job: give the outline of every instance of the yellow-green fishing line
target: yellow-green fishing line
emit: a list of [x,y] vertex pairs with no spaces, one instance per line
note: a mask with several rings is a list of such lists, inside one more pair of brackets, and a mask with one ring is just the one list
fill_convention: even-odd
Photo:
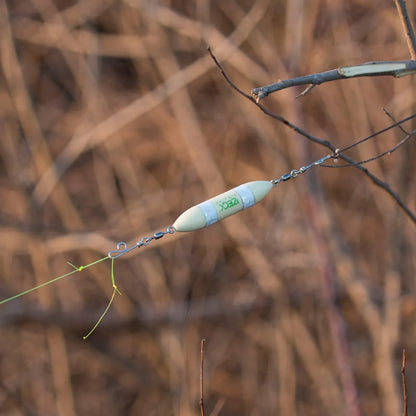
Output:
[[83,337],[84,340],[88,338],[95,330],[98,326],[104,317],[107,313],[113,301],[116,294],[117,293],[121,295],[121,293],[118,289],[115,283],[114,272],[114,260],[112,257],[111,268],[111,276],[113,291],[112,295],[109,301],[107,306],[102,314],[96,323],[86,336]]
[[72,271],[57,277],[39,285],[30,289],[21,292],[15,295],[1,301],[0,300],[0,305],[15,299],[22,296],[39,289],[55,282],[66,277],[81,271],[85,269],[95,265],[101,262],[110,258],[111,257],[107,256],[84,266],[77,267],[73,265],[70,263],[67,264],[71,265],[74,269]]

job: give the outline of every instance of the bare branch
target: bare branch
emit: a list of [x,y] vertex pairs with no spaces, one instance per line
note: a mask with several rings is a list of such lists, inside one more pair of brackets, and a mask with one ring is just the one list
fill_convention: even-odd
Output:
[[353,164],[333,165],[325,165],[323,164],[319,166],[330,168],[339,168],[348,167],[356,165],[361,165],[374,161],[387,155],[390,155],[394,152],[400,147],[416,135],[416,130],[415,130],[408,134],[398,143],[390,149],[365,160],[362,160]]
[[416,60],[416,39],[414,31],[408,14],[405,0],[394,0],[405,32],[406,39],[412,60]]
[[[383,108],[383,110],[388,117],[394,122],[396,123],[397,121],[393,115],[385,108]],[[402,127],[404,126],[398,125],[399,129],[405,134],[408,135],[409,133]]]
[[403,398],[403,406],[404,410],[403,412],[403,416],[407,416],[407,392],[405,375],[406,355],[405,349],[403,349],[402,358],[402,365],[401,372],[402,378]]
[[416,224],[416,216],[407,206],[402,200],[391,188],[389,184],[385,182],[380,179],[366,168],[355,161],[351,158],[344,155],[340,155],[340,158],[352,164],[370,178],[375,185],[383,189],[393,198],[400,208],[401,208],[414,224]]
[[203,393],[203,374],[204,354],[204,347],[205,339],[202,339],[201,342],[200,362],[200,402],[201,416],[204,416],[204,412]]
[[308,133],[297,126],[293,124],[283,117],[277,114],[272,113],[263,106],[258,102],[251,96],[247,94],[234,84],[232,80],[228,76],[212,51],[209,46],[207,49],[215,63],[219,69],[224,78],[226,79],[227,83],[241,95],[255,104],[264,113],[270,117],[275,119],[281,122],[286,125],[293,130],[301,135],[314,142],[324,146],[334,151],[337,149],[333,145],[329,142],[325,140],[320,139]]
[[312,90],[316,85],[317,84],[312,84],[310,85],[304,90],[299,94],[295,97],[298,98],[304,96]]
[[[360,65],[341,67],[335,69],[319,73],[307,75],[277,82],[270,85],[252,89],[252,94],[257,102],[264,98],[271,93],[295,86],[304,85],[308,85],[312,86],[319,85],[326,82],[350,78],[369,76],[388,76],[401,77],[412,74],[416,72],[416,60],[409,60],[405,61],[380,61],[370,62]],[[306,93],[312,88],[308,87]]]
[[[254,98],[244,92],[234,84],[228,76],[212,51],[210,47],[207,47],[208,51],[222,74],[230,86],[243,96],[255,104],[262,112],[286,125],[296,132],[308,139],[329,149],[340,158],[353,165],[360,170],[371,179],[373,183],[386,191],[395,201],[411,220],[412,222],[416,224],[416,216],[406,205],[401,199],[390,187],[388,183],[384,182],[366,168],[355,161],[351,158],[339,152],[339,150],[333,144],[326,140],[323,140],[312,135],[293,124],[280,115],[272,113],[268,110]],[[410,116],[412,119],[414,116]]]
[[[364,142],[374,138],[387,131],[391,130],[392,128],[399,127],[404,123],[415,118],[416,114],[412,115],[398,121],[395,121],[393,125],[392,123],[391,125],[376,132],[349,145],[337,150],[337,153],[345,152],[345,151],[363,143]],[[414,133],[408,133],[406,132],[407,136]]]

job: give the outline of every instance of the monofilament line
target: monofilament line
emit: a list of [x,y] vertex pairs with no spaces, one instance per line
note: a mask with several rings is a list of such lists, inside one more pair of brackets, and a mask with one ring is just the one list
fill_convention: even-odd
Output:
[[74,270],[52,279],[35,287],[21,292],[4,300],[0,301],[0,305],[32,292],[74,274],[84,270],[108,259],[112,260],[110,273],[113,292],[105,309],[92,328],[83,339],[88,338],[97,328],[109,310],[117,293],[121,294],[115,282],[114,267],[115,260],[137,248],[146,247],[153,241],[158,240],[168,234],[173,234],[177,232],[186,232],[195,231],[209,226],[256,204],[266,197],[271,190],[281,183],[297,177],[315,166],[321,166],[329,159],[338,159],[343,151],[358,145],[375,136],[373,135],[358,141],[342,149],[335,149],[334,154],[329,154],[311,163],[289,172],[276,179],[251,181],[236,187],[200,203],[183,212],[167,230],[157,232],[149,237],[143,237],[130,247],[124,242],[117,243],[116,249],[109,251],[107,256],[86,265],[78,267],[68,263]]
[[17,294],[5,299],[0,301],[0,305],[16,299],[22,296],[42,288],[48,285],[56,282],[64,278],[86,269],[93,266],[110,258],[109,256],[108,256],[83,266],[77,267],[72,264],[68,262],[69,265],[75,269],[72,271],[52,279],[48,281],[38,285],[30,289],[21,292]]

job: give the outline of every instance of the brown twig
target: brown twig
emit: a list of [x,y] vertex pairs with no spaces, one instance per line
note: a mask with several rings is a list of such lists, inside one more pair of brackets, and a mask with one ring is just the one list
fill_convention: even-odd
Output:
[[200,398],[199,405],[200,403],[201,416],[204,416],[204,412],[203,393],[203,374],[204,354],[204,347],[205,339],[202,339],[201,342],[200,362]]
[[[254,98],[247,94],[234,84],[232,80],[228,76],[222,66],[217,59],[210,47],[206,48],[228,84],[240,94],[252,102],[265,114],[281,122],[299,134],[311,141],[321,145],[329,149],[334,153],[338,151],[338,150],[333,144],[326,140],[321,139],[312,135],[290,122],[286,119],[278,114],[273,113],[268,110]],[[391,189],[388,183],[384,182],[366,168],[347,156],[340,153],[338,157],[353,165],[358,169],[362,171],[365,175],[371,179],[373,183],[386,191],[411,220],[412,222],[416,224],[416,214],[412,212],[396,193]]]
[[406,39],[412,60],[416,60],[416,39],[414,31],[408,14],[405,0],[394,0],[405,32]]
[[403,349],[402,362],[401,374],[402,378],[403,398],[403,408],[404,406],[403,416],[407,416],[407,392],[406,385],[405,372],[406,358],[406,354],[405,349]]
[[307,86],[305,90],[304,90],[295,97],[296,98],[298,98],[306,96],[316,85],[317,84],[311,84]]

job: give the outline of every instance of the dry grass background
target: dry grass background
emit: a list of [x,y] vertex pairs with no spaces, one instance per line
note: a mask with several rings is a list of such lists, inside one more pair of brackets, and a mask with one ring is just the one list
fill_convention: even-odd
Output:
[[[210,415],[398,415],[403,412],[400,373],[402,348],[406,349],[410,413],[416,411],[416,334],[415,227],[389,196],[354,168],[333,170],[318,168],[303,176],[278,186],[261,204],[202,231],[168,236],[115,263],[116,276],[121,293],[96,333],[84,342],[82,338],[100,315],[111,293],[109,262],[103,264],[0,307],[0,414],[5,415],[199,415],[199,341],[205,337],[205,414]],[[116,240],[133,241],[169,226],[184,209],[246,181],[272,179],[329,153],[264,115],[227,85],[205,50],[208,41],[234,81],[245,91],[277,80],[374,60],[408,59],[409,54],[395,6],[392,0],[244,1],[35,0],[0,2],[1,87],[0,92],[0,253],[1,299],[68,271],[66,260],[78,265],[94,261],[115,247]],[[384,106],[398,119],[413,113],[415,98],[412,76],[399,79],[380,77],[328,83],[312,90],[306,97],[295,99],[300,90],[286,90],[268,97],[263,103],[313,134],[342,147],[391,123],[382,110]],[[415,146],[411,141],[395,153],[367,167],[390,185],[415,212]],[[362,160],[396,144],[401,134],[397,129],[350,152]],[[409,4],[411,16],[415,23],[415,5]]]

